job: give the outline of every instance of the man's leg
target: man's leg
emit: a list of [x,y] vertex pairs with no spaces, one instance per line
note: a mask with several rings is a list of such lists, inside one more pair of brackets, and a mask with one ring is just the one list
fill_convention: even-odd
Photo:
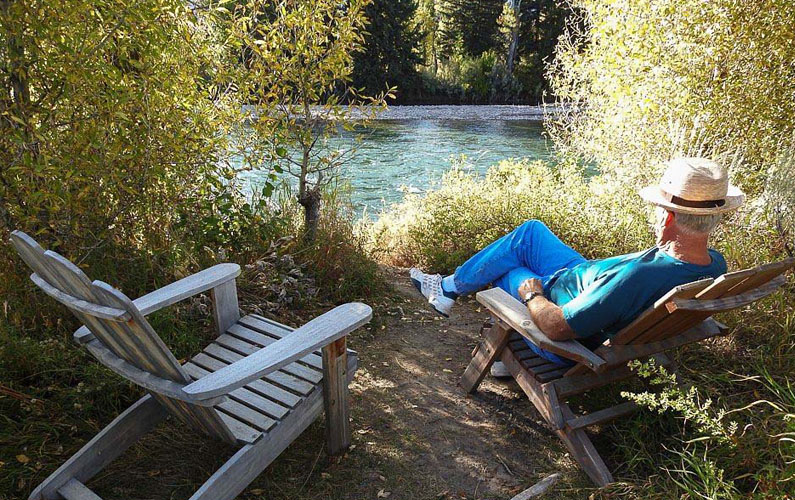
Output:
[[429,275],[414,267],[410,271],[411,279],[415,286],[435,310],[446,317],[450,315],[455,299],[460,295],[471,293],[480,290],[516,268],[526,268],[539,277],[546,277],[563,268],[570,267],[585,260],[581,255],[566,245],[541,222],[531,219],[477,253],[456,270],[455,274],[444,278],[439,275]]
[[[548,276],[561,269],[575,265],[585,259],[577,252],[565,244],[540,221],[531,219],[477,253],[456,269],[453,276],[454,290],[448,290],[461,295],[471,293],[484,288],[517,268],[526,268],[538,277]],[[515,296],[517,291],[505,289]],[[449,279],[444,283],[450,283]]]

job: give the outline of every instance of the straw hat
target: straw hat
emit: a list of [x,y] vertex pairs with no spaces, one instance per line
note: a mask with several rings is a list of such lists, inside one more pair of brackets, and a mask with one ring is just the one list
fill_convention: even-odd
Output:
[[745,196],[737,187],[730,185],[726,170],[715,162],[705,158],[676,158],[665,163],[666,169],[658,185],[644,187],[639,194],[646,201],[674,212],[702,215],[708,215],[728,212],[737,209],[743,204]]

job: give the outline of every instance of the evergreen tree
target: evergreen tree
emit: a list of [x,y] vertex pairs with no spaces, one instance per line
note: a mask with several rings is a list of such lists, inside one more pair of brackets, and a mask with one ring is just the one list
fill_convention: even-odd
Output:
[[478,56],[489,50],[494,49],[497,44],[497,20],[503,9],[503,0],[435,0],[436,8],[439,20],[439,30],[438,37],[442,53],[449,57],[455,54]]
[[416,0],[374,0],[365,8],[365,15],[369,22],[362,51],[354,55],[353,87],[364,88],[366,93],[373,94],[384,91],[389,86],[397,86],[398,95],[413,92],[418,82],[417,65],[423,63],[420,51],[423,33],[415,27],[414,18],[417,8]]
[[557,0],[523,0],[521,8],[521,18],[518,53],[519,59],[514,74],[515,78],[522,83],[524,97],[539,101],[543,95],[549,88],[546,76],[546,64],[551,61],[558,39],[564,31],[566,21],[572,13],[571,5]]

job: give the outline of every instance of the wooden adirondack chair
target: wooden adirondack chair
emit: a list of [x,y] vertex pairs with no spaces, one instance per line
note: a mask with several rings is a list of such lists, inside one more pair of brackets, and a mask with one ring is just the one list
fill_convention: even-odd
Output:
[[[200,487],[190,500],[214,500],[233,499],[266,468],[325,408],[328,450],[332,455],[343,451],[351,444],[346,387],[357,367],[357,353],[346,349],[346,335],[371,320],[371,308],[361,303],[344,304],[314,319],[296,330],[254,314],[240,318],[235,279],[241,272],[237,264],[219,264],[134,300],[101,281],[91,282],[79,268],[55,252],[45,251],[27,234],[15,230],[10,239],[18,252],[34,272],[30,277],[38,287],[71,310],[84,324],[73,337],[109,369],[146,389],[148,393],[120,415],[34,490],[29,499],[102,500],[84,484],[168,415],[208,435],[240,447],[238,451]],[[211,290],[218,337],[200,353],[181,366],[152,328],[144,316],[206,290]]]
[[[637,406],[629,402],[577,417],[565,401],[571,396],[634,376],[627,365],[630,360],[652,358],[670,370],[676,369],[664,351],[726,333],[728,328],[713,319],[711,315],[746,305],[772,293],[787,280],[782,273],[795,265],[794,258],[741,271],[724,274],[718,278],[698,281],[676,287],[595,351],[591,351],[575,340],[559,342],[550,340],[533,323],[526,307],[502,289],[495,288],[477,293],[475,298],[491,312],[493,319],[486,322],[483,338],[472,354],[473,358],[462,377],[461,385],[469,394],[475,391],[494,361],[501,360],[542,416],[563,441],[573,456],[592,480],[601,487],[613,481],[612,475],[586,433],[585,428],[630,414]],[[539,357],[527,346],[522,337],[547,350],[577,362],[572,368],[562,368]]]

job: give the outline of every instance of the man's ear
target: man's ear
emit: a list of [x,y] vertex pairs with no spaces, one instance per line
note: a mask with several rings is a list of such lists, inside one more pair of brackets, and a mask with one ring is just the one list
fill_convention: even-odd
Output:
[[671,211],[667,211],[667,213],[664,224],[664,227],[670,227],[674,222],[675,216],[674,212]]

